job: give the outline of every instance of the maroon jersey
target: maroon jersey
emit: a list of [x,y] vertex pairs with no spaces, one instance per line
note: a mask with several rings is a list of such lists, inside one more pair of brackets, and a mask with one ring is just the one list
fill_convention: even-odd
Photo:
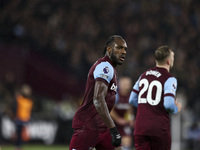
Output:
[[[166,96],[170,96],[174,97],[175,96],[176,84],[176,80],[166,69],[157,67],[155,67],[148,70],[141,75],[139,79],[136,83],[133,89],[133,92],[138,93],[138,105],[137,114],[136,118],[135,125],[134,135],[139,135],[158,136],[162,136],[167,133],[170,133],[170,120],[168,111],[165,109],[164,104],[164,97]],[[174,90],[170,90],[174,88]]]
[[[119,91],[116,96],[116,101],[114,109],[117,114],[118,115],[128,121],[130,121],[130,114],[129,110],[131,106],[132,107],[133,106],[129,104],[129,94],[125,96],[120,94]],[[132,135],[132,130],[129,124],[123,125],[118,124],[115,120],[115,123],[118,130],[121,135],[121,136]]]
[[124,118],[125,120],[127,116],[128,117],[127,115],[126,117],[128,109],[131,107],[132,107],[129,103],[129,95],[124,96],[122,95],[118,92],[118,94],[116,96],[116,101],[114,109],[120,117]]
[[93,103],[93,98],[95,82],[97,81],[101,81],[105,83],[108,87],[108,91],[105,100],[107,104],[108,110],[111,111],[113,107],[115,102],[115,98],[117,87],[117,77],[115,68],[113,67],[111,62],[108,56],[105,56],[94,63],[94,65],[90,68],[87,81],[86,86],[83,103],[82,104],[75,114],[73,121],[72,128],[76,129],[80,129],[101,130],[107,130],[107,126],[106,125],[98,113]]

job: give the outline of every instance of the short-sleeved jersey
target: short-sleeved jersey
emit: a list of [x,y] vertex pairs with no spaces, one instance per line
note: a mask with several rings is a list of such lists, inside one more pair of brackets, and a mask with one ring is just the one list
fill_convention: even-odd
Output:
[[135,125],[134,135],[139,135],[158,136],[162,136],[165,134],[170,132],[170,123],[169,112],[165,109],[164,104],[164,97],[166,96],[170,96],[175,97],[177,85],[177,81],[166,69],[157,67],[155,67],[148,70],[142,74],[136,83],[133,88],[133,92],[138,93],[138,105],[137,114],[136,118]]
[[117,88],[117,76],[115,68],[113,67],[111,62],[108,56],[105,56],[94,63],[92,67],[90,69],[88,75],[85,92],[84,97],[82,104],[75,114],[73,120],[72,128],[76,129],[80,129],[99,130],[107,130],[107,126],[106,125],[98,113],[93,103],[93,99],[95,82],[97,81],[101,81],[105,83],[108,87],[108,91],[104,101],[106,101],[109,112],[111,111],[114,105]]

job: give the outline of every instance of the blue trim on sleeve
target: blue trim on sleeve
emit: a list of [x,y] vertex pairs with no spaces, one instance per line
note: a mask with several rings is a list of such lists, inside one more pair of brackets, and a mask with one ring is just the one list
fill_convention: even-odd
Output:
[[[138,107],[138,93],[136,93],[132,91],[130,96],[129,99],[129,103],[136,107]],[[139,79],[138,79],[133,87],[133,88],[135,91],[139,91],[139,82],[141,77],[140,75]]]
[[110,63],[108,62],[101,62],[101,63],[97,65],[93,73],[95,80],[96,78],[100,78],[105,79],[109,84],[112,79],[114,74],[114,70]]
[[174,98],[170,96],[166,96],[165,98],[164,96],[164,106],[166,110],[173,113],[174,114],[176,114],[178,112],[178,108],[175,104],[175,102]]
[[133,89],[136,89],[134,90],[139,91],[139,82],[141,77],[140,75],[139,79],[138,79],[133,87]]
[[177,86],[177,82],[176,78],[172,77],[171,77],[169,78],[168,78],[164,85],[164,94],[166,94],[170,93],[174,95],[175,97],[176,93]]
[[136,107],[138,107],[138,94],[132,91],[129,98],[129,103]]

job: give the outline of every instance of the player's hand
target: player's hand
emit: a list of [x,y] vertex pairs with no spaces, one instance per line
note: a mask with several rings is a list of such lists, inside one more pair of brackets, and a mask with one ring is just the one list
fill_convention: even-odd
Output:
[[179,101],[178,103],[178,98],[175,99],[175,104],[178,108],[178,112],[180,112],[182,108],[182,105]]
[[122,145],[121,144],[121,136],[118,131],[116,127],[112,128],[110,128],[110,131],[112,139],[112,145],[117,147],[118,146]]

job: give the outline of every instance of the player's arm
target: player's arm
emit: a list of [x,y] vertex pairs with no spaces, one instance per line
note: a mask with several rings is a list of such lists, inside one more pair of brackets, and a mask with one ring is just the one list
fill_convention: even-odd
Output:
[[107,94],[108,90],[108,86],[114,75],[114,70],[112,66],[107,62],[103,62],[99,64],[98,64],[95,69],[93,73],[94,79],[96,80],[94,90],[93,102],[96,109],[98,113],[110,130],[110,131],[112,138],[112,145],[117,146],[119,146],[121,143],[121,137],[109,113],[109,112],[105,98]]
[[132,91],[129,98],[129,103],[136,107],[138,107],[138,100],[139,86],[139,82],[140,78],[139,78],[133,87]]
[[107,96],[108,87],[104,82],[100,81],[96,81],[94,91],[94,95],[93,99],[94,105],[98,113],[109,128],[111,128],[115,127],[115,125],[109,113],[109,111],[106,103],[105,100],[106,94]]
[[95,84],[94,93],[93,102],[96,109],[98,113],[106,124],[110,130],[111,135],[112,139],[112,145],[117,146],[119,146],[121,143],[121,137],[109,113],[109,111],[106,103],[105,100],[106,94],[107,96],[108,87],[104,82],[100,81],[96,81]]
[[182,104],[177,101],[179,100],[175,98],[176,94],[177,85],[177,81],[176,78],[172,77],[170,78],[165,82],[164,87],[164,106],[166,110],[174,114],[175,114],[181,111],[182,105]]
[[170,96],[166,96],[165,98],[164,96],[164,106],[167,111],[175,114],[178,112],[178,108],[175,104],[175,102],[174,98]]
[[108,86],[113,77],[114,73],[113,67],[107,62],[103,62],[99,64],[98,64],[95,69],[93,73],[94,79],[96,80],[95,83],[94,91],[93,102],[96,109],[98,113],[109,128],[111,128],[115,127],[115,125],[109,113],[109,112],[105,98],[107,94],[108,90]]

